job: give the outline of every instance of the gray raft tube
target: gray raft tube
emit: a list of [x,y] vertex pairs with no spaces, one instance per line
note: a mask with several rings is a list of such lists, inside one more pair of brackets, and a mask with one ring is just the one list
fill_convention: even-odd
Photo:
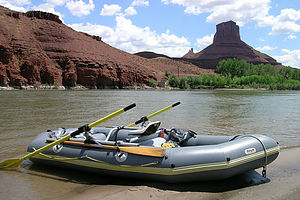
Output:
[[[101,150],[86,149],[86,153],[92,154],[100,161],[109,163],[115,165],[122,165],[133,166],[142,165],[153,162],[157,162],[157,164],[151,167],[156,173],[121,171],[113,171],[106,169],[96,169],[92,167],[74,165],[53,160],[33,159],[33,161],[51,165],[62,166],[94,172],[108,174],[116,176],[131,177],[167,182],[180,182],[199,181],[223,179],[265,166],[274,161],[277,157],[279,153],[279,146],[277,142],[271,138],[263,135],[255,134],[249,135],[227,136],[196,135],[190,138],[182,144],[180,148],[166,148],[166,152],[164,158],[157,158],[145,156],[133,155],[129,156],[127,160],[123,163],[116,162],[114,155],[118,152],[115,150]],[[91,129],[91,134],[97,141],[130,140],[136,138],[136,135],[131,133],[139,129],[131,128],[120,129],[117,134],[110,128],[106,128],[100,127]],[[32,147],[40,147],[46,145],[46,140],[51,134],[51,132],[44,132],[37,136],[29,146],[28,151],[32,151]],[[135,139],[136,143],[148,146],[152,140],[160,136],[160,129],[153,134]],[[73,150],[79,147],[66,146],[64,151],[69,152],[64,155],[72,157],[76,156]],[[53,132],[56,136],[63,132],[63,136],[77,129],[68,129],[66,130],[57,130]],[[169,169],[168,174],[163,174],[159,172],[163,170]],[[51,149],[44,154],[53,154]],[[83,135],[75,139],[80,140]],[[106,155],[110,152],[109,157]]]

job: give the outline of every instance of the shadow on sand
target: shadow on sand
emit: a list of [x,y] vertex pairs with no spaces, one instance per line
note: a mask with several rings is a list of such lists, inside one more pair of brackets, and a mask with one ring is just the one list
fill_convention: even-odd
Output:
[[229,178],[224,180],[210,181],[195,182],[185,183],[167,183],[159,182],[128,178],[117,177],[86,172],[50,166],[39,164],[32,164],[22,168],[21,171],[26,174],[49,178],[54,179],[60,181],[76,183],[90,185],[111,185],[134,186],[146,186],[163,190],[168,190],[182,192],[206,192],[217,193],[229,191],[252,186],[266,183],[270,182],[270,179],[262,177],[259,173],[253,170],[240,175]]

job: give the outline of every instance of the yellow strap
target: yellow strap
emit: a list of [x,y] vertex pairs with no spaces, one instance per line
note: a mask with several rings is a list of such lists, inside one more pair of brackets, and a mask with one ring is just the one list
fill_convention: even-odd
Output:
[[166,142],[168,143],[164,143],[163,142],[162,147],[169,148],[181,147],[179,145],[175,146],[176,145],[172,142]]

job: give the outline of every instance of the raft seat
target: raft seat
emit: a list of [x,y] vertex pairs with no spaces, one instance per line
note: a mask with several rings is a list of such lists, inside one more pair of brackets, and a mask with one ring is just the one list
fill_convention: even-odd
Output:
[[151,122],[146,126],[139,129],[130,131],[129,135],[130,135],[147,136],[152,134],[156,132],[158,129],[161,123],[160,121],[155,121],[157,122]]
[[156,137],[158,136],[154,133],[157,133],[157,131],[161,123],[160,121],[155,121],[157,122],[151,122],[146,126],[136,130],[129,131],[128,137],[129,136],[136,136],[136,137],[128,139],[128,142],[137,142],[139,143],[143,141],[151,139]]

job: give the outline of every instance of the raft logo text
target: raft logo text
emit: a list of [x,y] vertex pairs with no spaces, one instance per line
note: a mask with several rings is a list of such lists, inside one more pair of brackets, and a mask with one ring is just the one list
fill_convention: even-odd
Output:
[[245,149],[245,154],[248,154],[246,155],[251,154],[256,152],[256,149],[254,148],[248,148],[250,149]]

